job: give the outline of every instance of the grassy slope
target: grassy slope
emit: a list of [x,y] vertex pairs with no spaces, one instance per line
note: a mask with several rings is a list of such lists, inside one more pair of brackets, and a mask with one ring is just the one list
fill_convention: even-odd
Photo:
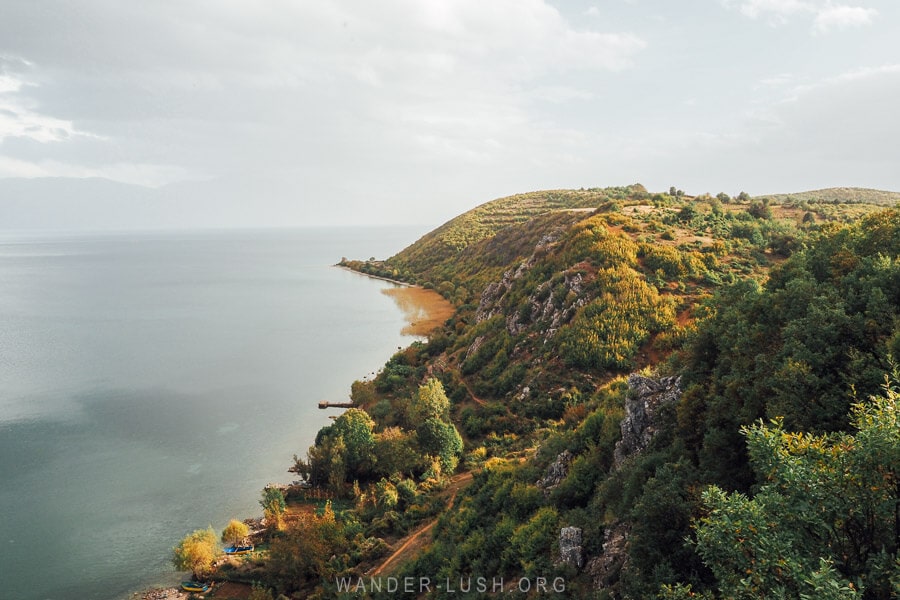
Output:
[[596,209],[618,198],[623,198],[643,190],[642,186],[637,185],[624,188],[616,188],[581,190],[553,190],[524,193],[498,199],[485,203],[445,223],[393,257],[387,262],[419,280],[452,265],[457,255],[473,244],[488,238],[511,226],[524,223],[537,216],[556,211]]

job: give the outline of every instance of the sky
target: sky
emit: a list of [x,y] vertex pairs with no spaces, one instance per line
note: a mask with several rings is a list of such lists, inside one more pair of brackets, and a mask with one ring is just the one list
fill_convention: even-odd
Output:
[[492,198],[533,190],[643,184],[653,192],[676,186],[691,194],[746,191],[755,195],[847,185],[900,191],[900,1],[882,0],[160,0],[151,3],[108,0],[3,0],[0,4],[0,227],[140,225],[279,226],[351,224],[438,224]]

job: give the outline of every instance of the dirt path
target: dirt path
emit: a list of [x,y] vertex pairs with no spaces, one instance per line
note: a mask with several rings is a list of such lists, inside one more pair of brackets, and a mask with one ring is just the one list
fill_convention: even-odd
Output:
[[[438,519],[436,518],[405,538],[400,540],[398,548],[369,574],[373,577],[381,575],[389,568],[407,560],[423,549],[428,542],[427,536],[435,525]],[[448,511],[453,507],[457,493],[472,482],[472,472],[466,472],[453,477],[449,486],[443,493],[451,493],[446,511]]]
[[469,395],[475,402],[481,406],[485,406],[487,403],[483,400],[477,397],[470,386],[466,380],[461,377],[460,376],[460,380],[466,389]]

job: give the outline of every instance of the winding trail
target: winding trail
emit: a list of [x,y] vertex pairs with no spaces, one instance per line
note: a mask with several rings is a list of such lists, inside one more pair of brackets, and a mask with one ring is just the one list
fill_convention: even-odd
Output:
[[486,406],[486,401],[476,396],[474,392],[467,381],[460,376],[460,380],[466,389],[469,395],[475,402],[481,406]]
[[[389,568],[407,560],[427,544],[426,536],[433,528],[440,517],[431,521],[400,541],[398,548],[369,574],[373,577],[381,575]],[[452,509],[458,492],[469,485],[472,479],[472,472],[467,472],[452,476],[450,485],[443,493],[451,493],[445,512]]]

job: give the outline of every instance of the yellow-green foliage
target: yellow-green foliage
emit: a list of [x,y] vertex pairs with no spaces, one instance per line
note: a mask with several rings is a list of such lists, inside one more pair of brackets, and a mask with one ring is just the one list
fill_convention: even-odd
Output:
[[[559,534],[559,515],[556,509],[552,507],[542,507],[524,524],[516,528],[510,539],[509,547],[504,554],[507,561],[520,568],[527,576],[538,575],[547,571],[551,564],[546,550]],[[518,490],[514,486],[513,491]]]
[[624,267],[598,271],[597,277],[604,291],[594,300],[579,310],[572,322],[562,329],[559,335],[559,348],[562,359],[570,366],[615,369],[626,369],[632,366],[633,358],[639,347],[651,334],[672,325],[675,320],[675,309],[673,301],[662,296],[632,269]]
[[187,536],[175,547],[172,561],[175,568],[182,571],[190,571],[197,577],[201,578],[206,576],[211,570],[218,553],[218,545],[215,533],[211,527],[204,530],[196,530]]
[[662,271],[667,279],[679,279],[687,275],[691,266],[694,266],[689,258],[683,257],[681,252],[676,247],[651,244],[642,244],[640,248],[644,266],[652,272]]
[[610,266],[618,264],[635,265],[637,260],[638,246],[627,236],[618,232],[610,231],[605,218],[599,215],[588,218],[574,226],[569,234],[564,253],[565,264],[572,265],[587,260],[596,265],[602,267]]
[[221,538],[224,543],[229,543],[233,545],[237,545],[245,538],[249,535],[249,527],[244,523],[236,519],[232,519],[223,531]]

